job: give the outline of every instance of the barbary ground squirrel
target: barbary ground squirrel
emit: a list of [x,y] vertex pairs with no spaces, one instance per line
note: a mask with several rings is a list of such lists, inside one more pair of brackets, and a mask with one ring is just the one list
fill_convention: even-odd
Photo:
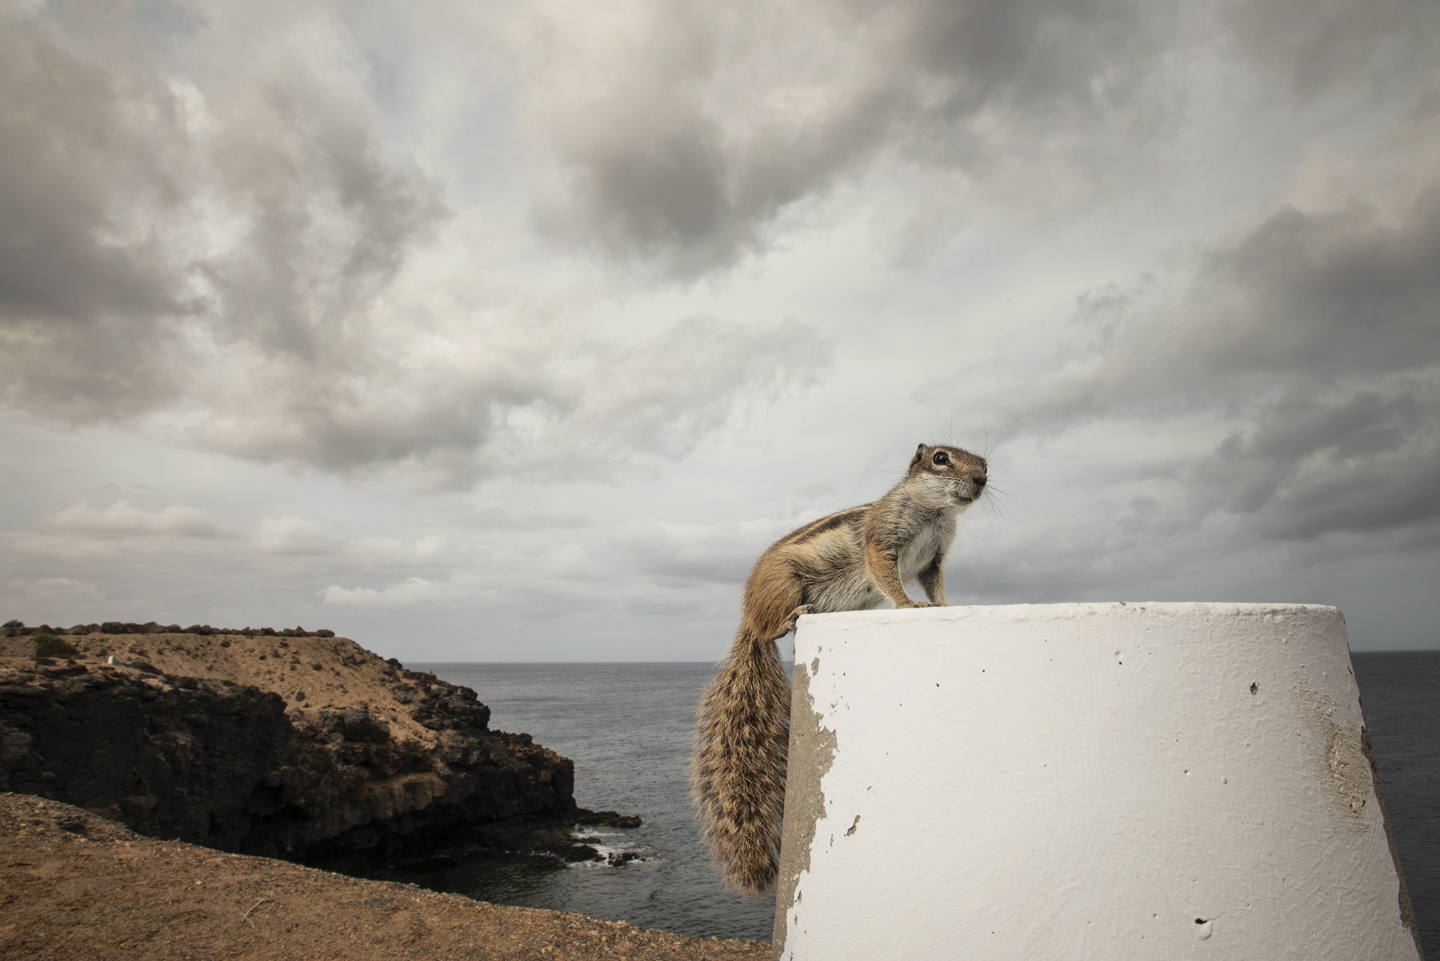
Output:
[[[983,494],[987,480],[987,461],[960,448],[920,444],[903,479],[879,500],[813,521],[776,542],[758,560],[746,584],[742,618],[732,648],[698,706],[691,788],[711,856],[722,868],[727,884],[749,894],[771,889],[777,876],[784,798],[791,694],[776,644],[804,614],[871,609],[888,599],[898,608],[944,606],[943,560],[956,532],[956,518]],[[926,604],[910,599],[903,584],[915,577],[930,600]]]

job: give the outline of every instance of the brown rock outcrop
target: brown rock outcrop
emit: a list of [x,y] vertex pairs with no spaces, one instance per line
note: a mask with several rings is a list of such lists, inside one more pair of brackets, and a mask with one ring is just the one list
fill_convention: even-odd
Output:
[[573,801],[573,763],[520,734],[490,731],[488,710],[472,691],[383,660],[348,639],[319,635],[166,633],[70,635],[76,654],[63,662],[33,658],[33,637],[17,633],[0,640],[0,788],[74,804],[154,837],[180,839],[224,850],[297,858],[354,850],[392,855],[470,833],[504,847],[565,848],[571,844],[564,825],[581,815]]

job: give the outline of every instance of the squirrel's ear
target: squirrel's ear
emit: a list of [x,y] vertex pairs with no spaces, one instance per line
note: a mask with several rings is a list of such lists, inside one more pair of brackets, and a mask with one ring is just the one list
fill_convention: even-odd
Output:
[[911,461],[911,467],[921,462],[924,456],[927,446],[923,443],[918,445],[916,452]]

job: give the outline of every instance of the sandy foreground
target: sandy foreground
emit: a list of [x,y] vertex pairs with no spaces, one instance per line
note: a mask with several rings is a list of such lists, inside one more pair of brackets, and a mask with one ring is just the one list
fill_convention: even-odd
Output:
[[256,959],[374,961],[453,959],[755,959],[770,958],[769,944],[695,938],[558,912],[492,905],[403,884],[356,879],[276,860],[224,853],[180,842],[150,839],[75,807],[30,796],[0,793],[0,958],[31,959]]

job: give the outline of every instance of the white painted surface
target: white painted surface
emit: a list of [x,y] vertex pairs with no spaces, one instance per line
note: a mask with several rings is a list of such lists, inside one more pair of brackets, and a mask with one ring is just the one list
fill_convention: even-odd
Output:
[[782,883],[775,943],[776,957],[820,961],[852,959],[1227,959],[1340,961],[1419,958],[1416,943],[1401,917],[1398,876],[1361,741],[1362,719],[1342,615],[1335,608],[1291,605],[1181,604],[1071,604],[872,611],[804,617],[796,636],[796,701],[791,743],[808,729],[834,733],[834,761],[791,769],[787,802],[817,785],[824,802],[809,847],[791,841],[805,827],[788,821],[781,873],[795,879],[792,899]]

